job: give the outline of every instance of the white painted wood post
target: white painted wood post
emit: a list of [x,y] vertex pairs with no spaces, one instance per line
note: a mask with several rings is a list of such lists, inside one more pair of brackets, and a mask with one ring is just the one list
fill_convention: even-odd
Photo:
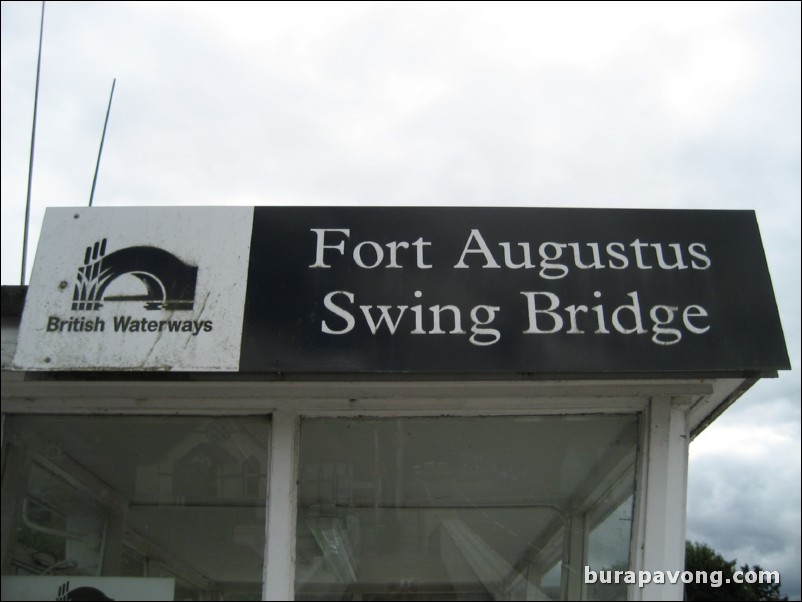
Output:
[[273,413],[272,420],[269,472],[269,494],[266,527],[266,535],[263,600],[289,601],[294,599],[295,543],[297,492],[296,484],[299,429],[299,418],[295,413],[278,411]]
[[[688,450],[688,430],[687,415],[690,404],[687,398],[656,397],[650,401],[645,481],[645,487],[642,491],[644,507],[642,533],[639,543],[641,547],[637,570],[656,572],[684,571]],[[634,599],[659,601],[683,599],[683,585],[681,581],[671,584],[667,578],[664,584],[651,583],[641,588],[634,587]]]

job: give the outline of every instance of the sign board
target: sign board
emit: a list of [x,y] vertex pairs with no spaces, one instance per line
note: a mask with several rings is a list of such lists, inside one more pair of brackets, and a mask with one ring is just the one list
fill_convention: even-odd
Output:
[[139,208],[47,209],[23,314],[16,361],[28,369],[201,370],[235,372],[238,368],[253,208],[193,208]]
[[751,211],[702,211],[497,208],[402,208],[221,207],[197,208],[54,209],[47,214],[24,312],[15,364],[26,370],[180,370],[253,372],[520,373],[565,377],[655,373],[766,373],[790,367],[755,216]]

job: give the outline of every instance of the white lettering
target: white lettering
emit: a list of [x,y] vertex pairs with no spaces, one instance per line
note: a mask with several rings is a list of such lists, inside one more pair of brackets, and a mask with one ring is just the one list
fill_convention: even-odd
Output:
[[[609,320],[615,332],[626,335],[641,335],[650,332],[652,342],[659,345],[667,346],[679,343],[682,339],[685,331],[694,334],[703,334],[711,328],[699,321],[709,316],[703,306],[691,305],[683,309],[678,306],[657,304],[648,309],[648,313],[644,314],[638,293],[634,291],[627,293],[630,302],[608,309],[602,302],[590,308],[583,304],[562,305],[559,296],[554,293],[543,291],[524,291],[520,293],[527,299],[528,326],[523,334],[553,334],[563,332],[568,335],[585,334],[588,330],[593,329],[594,334],[610,334],[607,325]],[[599,300],[602,296],[600,291],[594,291],[593,296]],[[644,323],[646,315],[650,321],[650,331]]]
[[[558,308],[560,304],[559,297],[555,294],[548,292],[521,292],[527,299],[529,322],[529,328],[523,332],[526,334],[549,334],[559,332],[563,326],[563,318],[553,310]],[[548,330],[544,330],[539,327],[537,321],[538,314],[547,314],[552,321],[552,328]],[[546,309],[538,309],[535,298],[538,294],[545,297],[550,301],[550,307]]]
[[402,317],[408,306],[397,306],[399,311],[398,315],[395,322],[392,321],[389,311],[393,306],[376,306],[380,312],[380,316],[378,321],[374,321],[371,311],[373,306],[359,305],[360,308],[363,313],[372,334],[376,335],[383,322],[386,323],[388,331],[394,335]]
[[324,253],[326,249],[333,249],[339,251],[341,255],[344,254],[344,241],[342,241],[336,245],[325,245],[325,236],[327,232],[338,232],[343,234],[348,238],[350,235],[350,230],[346,229],[319,229],[313,228],[310,230],[316,234],[316,256],[315,263],[309,266],[311,268],[328,268],[332,267],[324,262]]
[[690,305],[683,311],[683,322],[686,328],[691,332],[695,334],[702,334],[710,330],[710,325],[702,326],[698,326],[691,323],[689,319],[693,318],[708,317],[707,311],[702,307],[698,305]]
[[[466,255],[476,253],[483,255],[485,259],[485,264],[482,268],[499,268],[501,267],[495,260],[488,246],[478,229],[472,229],[468,240],[466,243],[459,261],[454,267],[464,269],[469,267],[465,262]],[[472,243],[478,244],[478,248],[471,248]]]
[[699,270],[705,270],[711,267],[711,259],[706,255],[707,250],[705,245],[701,243],[691,243],[688,248],[689,254],[695,259],[691,261],[692,268]]
[[[480,305],[473,308],[470,315],[473,322],[471,329],[472,335],[468,340],[473,344],[477,346],[486,346],[494,344],[500,340],[501,334],[499,330],[492,328],[478,328],[478,326],[485,326],[493,322],[498,311],[500,311],[500,307],[496,306]],[[480,310],[485,312],[485,318],[480,320],[479,315]],[[489,335],[489,340],[479,340],[479,336]]]
[[336,335],[345,334],[352,331],[355,325],[355,320],[352,314],[334,303],[332,298],[336,295],[343,295],[347,298],[349,302],[353,304],[354,300],[354,295],[346,291],[333,291],[325,296],[324,301],[324,306],[331,312],[345,321],[345,327],[338,330],[332,329],[324,319],[321,323],[321,329],[323,333]]
[[[632,292],[627,295],[632,299],[632,305],[622,305],[614,310],[612,316],[612,322],[615,329],[622,334],[631,334],[633,333],[642,334],[647,331],[643,328],[638,297],[637,292]],[[628,328],[622,324],[619,316],[623,312],[628,310],[634,318],[634,327]]]
[[[371,241],[365,241],[356,245],[353,252],[353,257],[356,264],[361,268],[372,269],[378,267],[383,262],[384,254],[382,247],[378,243]],[[373,253],[375,257],[375,261],[371,264],[366,264],[362,256],[362,250],[366,245],[373,249]]]

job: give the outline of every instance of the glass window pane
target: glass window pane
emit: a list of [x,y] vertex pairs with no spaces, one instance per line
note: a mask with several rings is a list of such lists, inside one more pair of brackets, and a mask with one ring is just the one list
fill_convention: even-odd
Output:
[[8,418],[4,434],[4,467],[15,466],[3,472],[4,516],[12,516],[13,529],[8,542],[4,541],[3,588],[34,592],[39,587],[65,587],[122,588],[129,592],[142,592],[141,598],[165,595],[152,588],[169,588],[169,599],[192,600],[261,598],[270,420],[263,417],[95,417],[29,416]]
[[[603,571],[627,570],[629,563],[629,548],[628,544],[631,533],[634,497],[626,492],[614,490],[595,506],[591,518],[590,530],[587,540],[587,550],[585,564],[597,573]],[[598,581],[587,586],[585,597],[589,600],[626,600],[627,592],[627,583],[605,583]]]
[[[614,486],[632,496],[638,435],[636,416],[567,416],[553,417],[400,418],[396,419],[312,419],[303,421],[301,429],[296,565],[296,600],[565,600],[571,591],[581,592],[582,566],[571,567],[569,542],[576,539],[576,529],[585,538],[586,528]],[[629,536],[614,541],[616,555],[629,557]],[[585,559],[581,549],[578,564]]]

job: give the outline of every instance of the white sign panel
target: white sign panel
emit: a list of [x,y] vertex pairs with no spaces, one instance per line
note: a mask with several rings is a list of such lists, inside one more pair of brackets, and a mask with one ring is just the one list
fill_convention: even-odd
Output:
[[33,370],[78,370],[105,367],[128,370],[234,371],[238,369],[253,216],[252,207],[210,207],[204,208],[152,207],[148,208],[59,208],[47,210],[24,310],[15,364]]
[[2,576],[2,601],[87,600],[152,601],[170,601],[174,599],[174,578],[91,577],[71,576]]

